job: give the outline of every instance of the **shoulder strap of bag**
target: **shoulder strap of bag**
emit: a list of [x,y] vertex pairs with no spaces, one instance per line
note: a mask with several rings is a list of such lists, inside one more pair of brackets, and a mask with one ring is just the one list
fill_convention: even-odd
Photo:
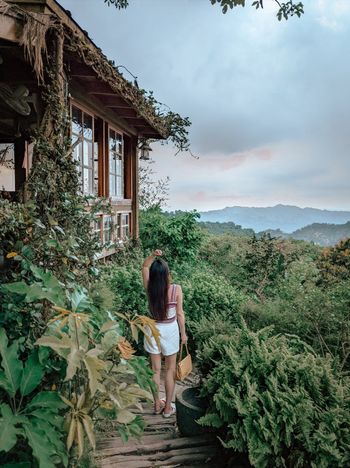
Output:
[[[182,359],[183,350],[183,346],[184,346],[182,342],[181,344],[180,351],[178,361],[181,361]],[[187,343],[185,345],[187,356],[189,353]]]

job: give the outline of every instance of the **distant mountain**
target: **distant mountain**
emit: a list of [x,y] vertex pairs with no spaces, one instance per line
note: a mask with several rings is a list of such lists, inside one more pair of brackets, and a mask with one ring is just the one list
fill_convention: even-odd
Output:
[[279,204],[272,207],[246,207],[238,206],[228,207],[218,210],[213,210],[199,213],[201,216],[200,221],[205,222],[232,222],[245,228],[250,228],[257,232],[272,229],[272,230],[279,229],[286,233],[291,233],[306,226],[316,223],[341,224],[347,223],[350,219],[350,211],[338,211],[324,210],[313,208],[301,208],[296,206]]
[[274,237],[291,238],[301,240],[311,241],[322,246],[332,246],[339,242],[342,239],[350,237],[350,221],[344,224],[337,224],[315,223],[297,230],[292,233],[285,233],[278,229],[274,231],[270,229],[256,234],[259,236],[263,234],[263,232],[269,232]]

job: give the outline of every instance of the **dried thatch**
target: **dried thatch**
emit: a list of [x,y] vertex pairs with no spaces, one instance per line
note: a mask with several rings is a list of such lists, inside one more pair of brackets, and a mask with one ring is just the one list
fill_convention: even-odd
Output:
[[105,55],[98,49],[90,44],[85,38],[69,28],[65,26],[65,48],[79,56],[82,61],[94,71],[100,80],[108,84],[110,88],[129,103],[131,107],[137,109],[138,114],[148,122],[153,128],[157,130],[162,137],[167,138],[169,135],[169,130],[162,117],[157,115],[153,106],[145,97],[143,92],[123,77],[109,62]]
[[[144,119],[164,138],[169,137],[169,130],[163,118],[158,115],[152,103],[148,101],[143,92],[128,81],[112,66],[100,50],[91,44],[84,35],[77,32],[64,24],[64,49],[74,53],[84,63],[92,69],[100,80],[108,84],[113,91],[127,101],[138,113]],[[47,32],[55,28],[56,34],[63,34],[61,19],[53,15],[31,12],[24,10],[17,5],[8,3],[4,0],[0,0],[0,14],[9,14],[18,18],[22,26],[18,41],[24,48],[26,58],[33,67],[39,82],[44,82],[44,61],[47,54]]]
[[19,43],[24,46],[25,56],[28,61],[33,67],[40,83],[44,81],[44,65],[43,60],[47,55],[46,37],[48,30],[52,28],[55,24],[54,19],[49,15],[37,13],[31,13],[26,15],[26,20],[23,27],[22,33],[19,39]]
[[24,48],[25,57],[32,66],[36,74],[38,81],[42,83],[44,80],[44,59],[47,54],[46,37],[48,30],[54,27],[56,23],[55,18],[50,15],[32,12],[23,9],[16,5],[10,4],[3,0],[0,0],[0,14],[5,16],[9,14],[19,19],[23,27],[19,31],[18,41]]

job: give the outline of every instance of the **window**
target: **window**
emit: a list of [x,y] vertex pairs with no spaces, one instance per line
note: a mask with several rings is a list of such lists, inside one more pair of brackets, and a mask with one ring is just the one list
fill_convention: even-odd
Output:
[[121,214],[120,231],[120,237],[123,239],[128,238],[130,234],[130,214]]
[[11,191],[15,191],[15,160],[14,143],[0,143],[0,190]]
[[92,116],[74,105],[72,105],[72,143],[74,148],[73,152],[73,156],[78,163],[78,165],[80,172],[80,181],[82,193],[88,195],[98,195],[98,151],[97,144],[94,137],[94,120]]
[[99,239],[100,243],[102,243],[102,229],[103,215],[98,215],[94,221],[94,228],[93,230],[95,234]]
[[103,236],[105,245],[106,244],[110,244],[112,241],[112,231],[113,225],[112,216],[104,216],[103,221],[104,219],[103,232]]
[[119,133],[112,129],[110,129],[109,132],[109,194],[111,197],[124,198],[124,179],[123,175],[124,171],[124,154],[123,136]]

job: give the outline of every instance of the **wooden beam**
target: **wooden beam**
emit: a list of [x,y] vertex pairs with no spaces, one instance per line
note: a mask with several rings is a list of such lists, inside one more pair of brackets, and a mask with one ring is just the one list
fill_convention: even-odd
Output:
[[17,23],[16,19],[7,15],[1,14],[0,17],[0,38],[3,39],[14,42],[18,42],[18,33],[21,31],[18,31],[19,23]]

